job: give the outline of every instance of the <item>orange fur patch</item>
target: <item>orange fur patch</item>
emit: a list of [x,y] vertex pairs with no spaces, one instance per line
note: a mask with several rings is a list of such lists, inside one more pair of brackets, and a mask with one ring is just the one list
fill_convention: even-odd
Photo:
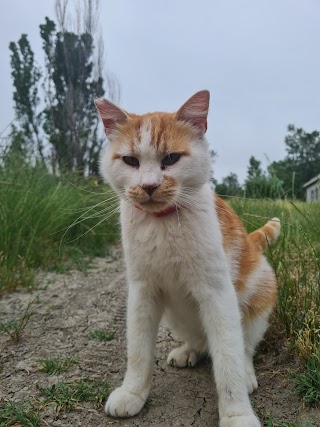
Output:
[[188,141],[197,137],[197,133],[193,127],[187,123],[177,120],[175,113],[168,113],[156,112],[142,115],[128,114],[129,120],[125,123],[119,126],[113,137],[113,143],[115,151],[122,145],[125,144],[129,146],[134,157],[139,155],[138,149],[141,139],[141,128],[149,121],[151,125],[151,143],[156,149],[160,155],[164,156],[170,153],[180,153],[184,155],[191,155]]
[[241,309],[244,323],[252,319],[275,306],[277,295],[277,290],[276,279],[274,274],[264,278],[257,286],[257,290],[252,296],[246,304],[242,305]]
[[[231,252],[233,257],[237,257],[236,262],[239,266],[238,277],[234,285],[236,290],[239,295],[246,292],[246,285],[249,277],[259,266],[263,257],[262,250],[265,246],[261,242],[261,237],[266,241],[265,233],[269,233],[274,236],[274,227],[270,222],[260,229],[250,234],[247,233],[242,223],[230,206],[217,196],[215,196],[215,204],[223,236],[223,243],[226,253]],[[257,284],[256,290],[245,305],[240,307],[242,312],[244,322],[275,306],[277,292],[275,276],[272,271],[269,276],[264,278],[261,282]]]
[[159,187],[157,187],[153,194],[153,198],[157,202],[149,201],[149,197],[146,191],[142,187],[138,185],[132,186],[128,189],[128,195],[137,202],[143,204],[145,208],[150,211],[158,211],[161,202],[156,200],[163,200],[163,205],[167,205],[167,200],[173,197],[176,191],[176,183],[174,178],[165,175],[161,184]]
[[118,153],[114,152],[112,156],[112,160],[120,159],[121,157],[122,156]]

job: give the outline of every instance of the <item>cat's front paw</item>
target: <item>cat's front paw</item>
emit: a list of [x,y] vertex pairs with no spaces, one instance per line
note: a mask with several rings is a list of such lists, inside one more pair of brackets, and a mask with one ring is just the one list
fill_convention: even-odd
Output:
[[105,412],[109,415],[113,417],[130,417],[135,415],[140,412],[145,403],[145,399],[136,394],[134,394],[129,391],[124,387],[119,387],[111,393],[106,403],[105,408]]
[[257,417],[253,414],[249,415],[243,416],[223,417],[220,421],[220,427],[261,427],[261,425]]

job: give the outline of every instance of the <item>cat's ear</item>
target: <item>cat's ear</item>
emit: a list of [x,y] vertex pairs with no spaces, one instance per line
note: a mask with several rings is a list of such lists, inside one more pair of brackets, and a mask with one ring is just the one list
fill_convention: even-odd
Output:
[[203,90],[198,92],[188,99],[181,107],[176,114],[176,119],[184,121],[190,124],[194,127],[200,132],[201,136],[203,136],[207,129],[207,117],[209,108],[210,92],[207,90]]
[[97,108],[104,125],[105,131],[108,136],[118,125],[124,124],[128,120],[128,116],[124,111],[114,104],[107,100],[103,98],[98,98],[94,101]]

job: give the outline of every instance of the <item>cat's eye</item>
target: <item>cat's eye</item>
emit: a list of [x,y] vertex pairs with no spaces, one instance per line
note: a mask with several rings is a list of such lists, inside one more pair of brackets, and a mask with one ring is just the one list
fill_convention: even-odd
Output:
[[178,162],[182,155],[179,153],[171,153],[169,154],[163,158],[161,164],[161,168],[163,169],[168,166],[170,166]]
[[139,167],[139,160],[137,158],[130,156],[123,156],[122,159],[124,162],[130,166],[135,167]]

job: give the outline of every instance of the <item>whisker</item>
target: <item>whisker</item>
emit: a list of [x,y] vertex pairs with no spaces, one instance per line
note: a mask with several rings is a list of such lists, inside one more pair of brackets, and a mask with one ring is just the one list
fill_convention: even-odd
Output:
[[[89,208],[86,208],[85,212],[84,212],[76,219],[72,222],[72,224],[65,228],[70,228],[71,227],[80,219],[89,212],[91,211],[98,206],[99,206],[107,202],[109,200],[105,200],[103,201],[98,203],[94,205]],[[51,234],[56,234],[66,229],[64,228],[59,230]]]
[[[183,199],[183,203],[189,207],[194,207],[195,205],[196,199],[192,196],[194,195],[186,194],[183,190],[179,196]],[[254,227],[256,227],[256,224],[254,224],[246,218],[240,215],[237,216],[245,223]],[[215,208],[217,212],[221,212],[226,213],[230,212],[228,210],[216,205]],[[243,215],[258,217],[260,216],[258,216],[244,213]],[[268,220],[271,218],[265,218],[264,219]]]
[[103,222],[110,218],[113,215],[120,209],[119,206],[113,210],[110,214],[105,217],[95,225],[85,232],[79,236],[74,239],[71,240],[66,243],[71,243],[81,238],[85,235],[89,233],[89,232],[93,230],[97,227]]
[[113,193],[115,192],[113,190],[109,190],[105,192],[95,192],[79,187],[75,184],[70,181],[65,175],[62,175],[63,178],[71,185],[76,188],[80,190],[91,194],[97,195]]
[[[80,208],[68,209],[60,208],[60,211],[64,212],[77,213],[81,212],[86,211],[92,207],[96,207],[98,204],[98,203],[90,207],[86,206],[87,207]],[[119,198],[118,196],[116,196],[103,200],[102,202],[98,202],[102,204],[112,202],[113,204],[115,200]]]
[[77,225],[84,221],[88,219],[94,218],[98,216],[101,216],[102,212],[106,212],[111,209],[118,205],[118,202],[116,202],[99,211],[92,214],[93,215],[85,216],[84,218],[83,214],[84,215],[90,210],[88,210],[79,217],[70,225],[53,233],[54,234],[58,233]]

